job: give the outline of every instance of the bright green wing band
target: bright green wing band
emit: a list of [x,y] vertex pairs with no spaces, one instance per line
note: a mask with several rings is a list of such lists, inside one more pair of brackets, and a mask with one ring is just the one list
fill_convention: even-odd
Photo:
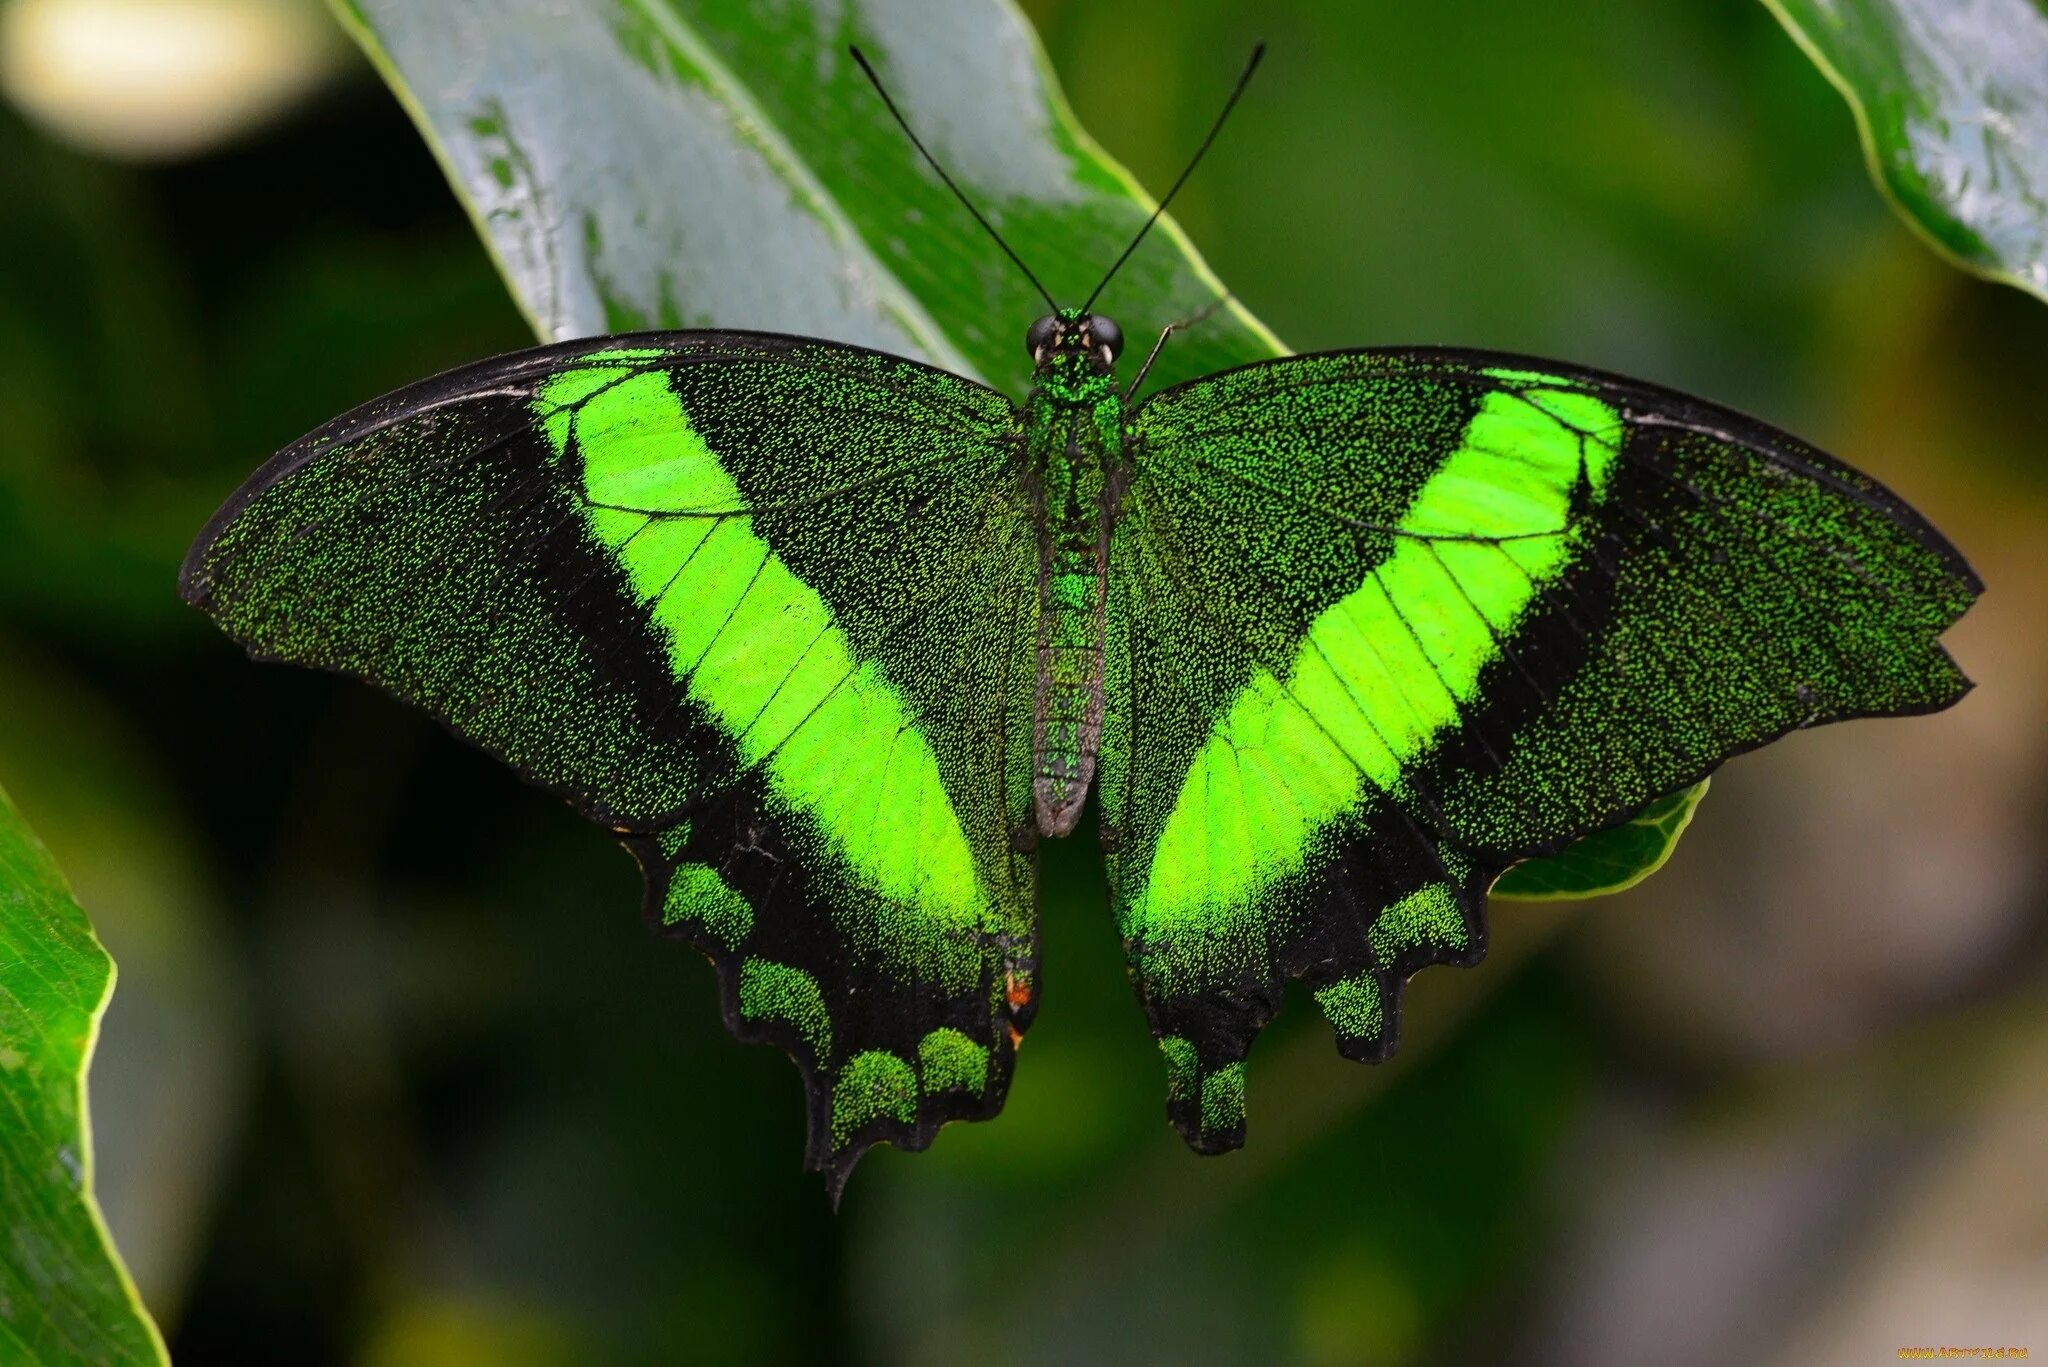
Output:
[[[851,880],[873,893],[873,951],[900,973],[933,972],[949,990],[960,990],[978,977],[982,938],[994,929],[995,914],[931,748],[877,657],[861,659],[823,600],[756,532],[746,496],[694,426],[667,371],[639,369],[629,356],[565,371],[542,384],[534,408],[559,463],[578,457],[589,530],[622,567],[634,601],[645,610],[687,695],[733,743],[740,765],[763,774],[775,804],[818,832],[827,846],[817,857],[845,868]],[[812,381],[805,400],[822,405],[829,397]]]
[[1010,831],[1027,814],[1035,548],[1017,501],[1014,411],[998,394],[929,368],[850,348],[750,334],[678,333],[551,347],[485,363],[380,400],[283,452],[221,511],[188,560],[184,591],[257,655],[347,672],[418,704],[625,837],[647,873],[649,922],[698,946],[716,962],[733,1032],[786,1048],[803,1066],[811,1098],[810,1160],[838,1187],[863,1149],[880,1140],[921,1148],[946,1119],[988,1117],[1002,1104],[1017,1035],[1029,1023],[1035,956],[1033,857],[1013,850]]
[[1256,665],[1195,756],[1125,918],[1125,932],[1163,948],[1152,969],[1167,987],[1197,988],[1207,976],[1191,965],[1176,973],[1171,947],[1203,942],[1181,932],[1222,914],[1255,917],[1259,891],[1300,873],[1338,819],[1372,797],[1413,804],[1405,771],[1476,705],[1483,669],[1583,543],[1591,524],[1571,515],[1575,496],[1596,507],[1607,487],[1620,422],[1611,407],[1572,391],[1530,388],[1487,393],[1458,444],[1418,489],[1389,539],[1391,548],[1356,588],[1315,614],[1282,672]]
[[1650,802],[1690,788],[1723,760],[1801,725],[1946,707],[1968,687],[1937,640],[1980,587],[1959,555],[1876,482],[1757,422],[1648,386],[1518,358],[1439,352],[1361,352],[1262,363],[1162,392],[1132,421],[1138,459],[1111,557],[1110,698],[1100,774],[1115,905],[1143,1003],[1169,1051],[1169,1113],[1199,1149],[1239,1143],[1243,1116],[1210,1096],[1241,1095],[1241,1063],[1291,977],[1308,982],[1350,1056],[1378,1060],[1394,1046],[1402,981],[1426,963],[1474,963],[1483,952],[1485,890],[1503,868],[1624,822]]

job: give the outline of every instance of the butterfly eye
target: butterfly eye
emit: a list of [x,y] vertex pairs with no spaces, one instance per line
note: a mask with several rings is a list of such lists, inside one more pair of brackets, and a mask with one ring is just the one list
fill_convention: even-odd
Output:
[[1123,350],[1124,340],[1120,326],[1110,319],[1100,316],[1093,316],[1090,321],[1090,334],[1095,344],[1108,350],[1112,359],[1116,358]]
[[1030,325],[1026,338],[1027,354],[1036,359],[1039,352],[1052,346],[1059,327],[1058,319],[1051,314],[1040,318]]

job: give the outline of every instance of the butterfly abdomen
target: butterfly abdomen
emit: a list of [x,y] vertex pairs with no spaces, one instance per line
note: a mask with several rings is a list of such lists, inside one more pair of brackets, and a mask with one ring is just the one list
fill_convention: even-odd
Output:
[[1093,775],[1101,730],[1104,698],[1103,558],[1100,543],[1079,545],[1060,528],[1042,562],[1035,745],[1034,799],[1039,830],[1050,837],[1069,834],[1078,820]]
[[[1036,498],[1041,548],[1033,789],[1036,824],[1044,836],[1064,836],[1077,825],[1095,770],[1104,710],[1105,581],[1113,497],[1110,476],[1121,415],[1102,406],[1035,396],[1029,411],[1037,480]],[[1105,402],[1115,409],[1113,390]]]

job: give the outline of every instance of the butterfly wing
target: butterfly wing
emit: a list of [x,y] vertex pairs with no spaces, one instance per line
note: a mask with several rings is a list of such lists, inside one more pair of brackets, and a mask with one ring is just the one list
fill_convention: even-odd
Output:
[[1006,1093],[1015,1040],[1028,1021],[1035,950],[1033,861],[1010,838],[1028,808],[1031,609],[1036,603],[1036,549],[1018,502],[1012,405],[981,385],[904,360],[798,338],[694,332],[564,344],[489,361],[401,391],[342,418],[276,456],[216,515],[187,558],[182,591],[255,655],[367,679],[412,702],[622,836],[645,869],[647,918],[714,959],[732,1032],[786,1048],[804,1070],[809,1094],[809,1161],[837,1186],[870,1143],[923,1147],[943,1120],[993,1116]]
[[1112,547],[1107,710],[1100,775],[1115,906],[1137,987],[1169,1066],[1169,1115],[1196,1148],[1234,1148],[1243,1135],[1243,1058],[1292,977],[1311,987],[1349,1056],[1377,1061],[1394,1047],[1402,982],[1427,963],[1475,963],[1484,950],[1483,904],[1490,881],[1517,860],[1553,852],[1697,781],[1726,759],[1804,725],[1945,708],[1969,687],[1937,640],[1981,588],[1955,549],[1877,482],[1756,421],[1653,386],[1525,358],[1432,350],[1374,350],[1260,362],[1160,392],[1133,417],[1134,471]]

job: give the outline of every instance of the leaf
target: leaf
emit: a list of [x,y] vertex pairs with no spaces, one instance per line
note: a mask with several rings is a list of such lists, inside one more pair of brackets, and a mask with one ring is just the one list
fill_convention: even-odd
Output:
[[0,1131],[0,1353],[8,1362],[167,1363],[162,1342],[115,1251],[92,1193],[92,1155],[86,1100],[86,1072],[115,971],[50,856],[0,790],[0,1090],[8,1116]]
[[38,839],[66,873],[76,901],[91,908],[93,932],[121,966],[122,995],[98,1034],[91,1067],[95,1198],[144,1302],[172,1326],[193,1281],[249,1101],[248,992],[237,989],[237,966],[196,832],[134,724],[96,685],[43,652],[24,649],[0,637],[0,766],[18,810],[29,816]]
[[1851,105],[1873,177],[1901,215],[1940,252],[1966,269],[2048,298],[2048,8],[2036,0],[1763,0],[1790,34]]
[[[846,50],[861,44],[921,137],[1061,302],[1079,303],[1149,214],[1152,202],[1076,126],[1025,17],[1000,0],[961,0],[943,5],[722,4],[701,0],[337,0],[346,21],[409,108],[458,188],[538,334],[558,338],[648,327],[740,326],[833,338],[921,358],[1005,386],[1027,373],[1023,331],[1046,304],[918,158]],[[1174,225],[1162,224],[1102,298],[1137,345],[1219,298],[1222,289]],[[1245,311],[1232,305],[1173,343],[1154,376],[1162,383],[1282,352],[1278,341]],[[1216,71],[1219,100],[1233,71]]]
[[[538,334],[545,340],[650,327],[735,326],[825,337],[913,356],[1011,388],[1028,373],[1022,335],[1045,303],[919,159],[845,49],[860,44],[927,145],[1061,302],[1079,303],[1154,209],[1154,201],[1077,126],[1027,19],[1005,0],[950,0],[944,4],[717,3],[702,0],[334,0],[339,14],[421,128]],[[1225,293],[1172,219],[1163,219],[1101,298],[1137,353],[1165,324],[1194,316]],[[1285,351],[1275,336],[1233,300],[1170,342],[1150,378],[1159,386]],[[1214,85],[1220,102],[1233,71],[1219,65]]]
[[1627,822],[1583,839],[1552,858],[1522,862],[1504,873],[1492,886],[1491,897],[1525,901],[1549,901],[1587,898],[1623,891],[1648,877],[1667,861],[1705,794],[1711,780],[1704,781],[1651,803]]

